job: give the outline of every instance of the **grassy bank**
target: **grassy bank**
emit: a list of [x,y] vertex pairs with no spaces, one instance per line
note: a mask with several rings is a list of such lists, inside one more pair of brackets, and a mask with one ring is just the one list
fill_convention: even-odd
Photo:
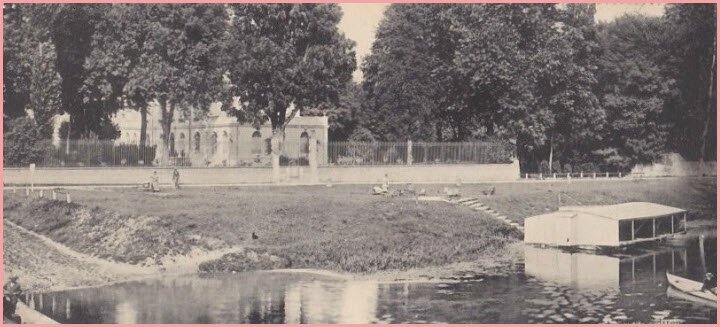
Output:
[[[497,211],[513,220],[521,223],[527,217],[557,210],[558,206],[609,204],[640,201],[657,203],[682,208],[689,210],[689,220],[709,220],[716,221],[717,201],[716,179],[712,178],[670,178],[660,179],[609,181],[573,181],[561,180],[554,182],[532,183],[467,184],[461,186],[462,197],[478,197],[481,201]],[[434,194],[442,190],[442,185],[427,185],[427,192]],[[487,197],[482,193],[495,186],[495,195]]]
[[[162,256],[181,255],[197,248],[210,250],[231,247],[243,247],[239,251],[201,265],[202,271],[234,271],[281,268],[317,268],[348,272],[372,272],[441,266],[462,262],[482,262],[489,258],[503,257],[508,245],[521,240],[520,233],[505,224],[466,207],[439,202],[415,202],[411,196],[387,197],[370,195],[368,186],[342,185],[333,187],[313,186],[210,188],[191,188],[154,194],[130,189],[71,190],[74,204],[29,199],[22,195],[5,194],[5,218],[34,231],[41,233],[80,252],[125,262],[140,263],[157,262]],[[559,194],[563,205],[590,204],[609,204],[633,201],[648,201],[690,209],[692,219],[715,223],[716,198],[715,181],[711,179],[644,180],[577,182],[483,184],[461,185],[462,197],[480,196],[486,204],[515,220],[557,209]],[[415,189],[426,188],[428,195],[440,194],[444,185],[414,185]],[[481,192],[495,186],[496,194],[485,198]]]
[[[75,204],[70,205],[42,200],[28,200],[22,195],[5,194],[6,218],[34,231],[44,234],[81,252],[109,256],[117,260],[138,262],[172,250],[179,254],[194,245],[223,246],[244,246],[247,250],[203,266],[209,270],[243,270],[261,268],[319,268],[350,272],[366,272],[440,265],[463,261],[471,261],[502,250],[505,245],[521,239],[520,233],[506,225],[469,209],[445,203],[416,203],[409,198],[390,198],[369,195],[367,187],[355,186],[323,187],[306,187],[193,188],[160,195],[127,189],[113,190],[72,191]],[[106,244],[105,239],[116,240],[97,254],[91,244]],[[259,239],[250,238],[254,231]]]

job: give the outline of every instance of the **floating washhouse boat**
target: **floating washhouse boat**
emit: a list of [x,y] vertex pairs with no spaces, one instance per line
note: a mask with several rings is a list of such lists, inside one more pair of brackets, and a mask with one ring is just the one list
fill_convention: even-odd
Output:
[[653,203],[641,202],[632,202],[613,205],[575,206],[560,207],[556,212],[525,218],[524,242],[531,244],[537,244],[554,246],[583,247],[621,247],[642,242],[662,239],[686,231],[687,210]]

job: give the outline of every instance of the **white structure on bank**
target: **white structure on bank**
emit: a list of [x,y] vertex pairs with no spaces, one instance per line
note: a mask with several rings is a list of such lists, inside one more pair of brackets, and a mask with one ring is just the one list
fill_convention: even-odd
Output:
[[[213,103],[208,113],[188,118],[176,111],[169,136],[169,144],[171,156],[171,164],[199,167],[214,166],[264,166],[269,164],[272,129],[268,122],[257,129],[250,124],[239,124],[236,118],[228,115],[220,110],[220,103]],[[310,138],[318,142],[318,158],[321,163],[326,162],[328,138],[328,118],[324,116],[303,116],[297,115],[291,119],[285,130],[285,142],[286,146],[284,154],[292,159],[307,157]],[[121,133],[116,143],[138,144],[140,139],[140,129],[141,117],[138,111],[127,109],[118,112],[113,120],[117,125]],[[163,134],[160,122],[160,111],[158,106],[151,106],[147,116],[146,145],[156,145],[161,151]]]
[[583,206],[560,207],[556,212],[525,218],[525,243],[556,246],[604,246],[617,247],[645,241],[659,239],[676,233],[685,231],[686,211],[682,209],[652,203],[640,202],[613,205]]

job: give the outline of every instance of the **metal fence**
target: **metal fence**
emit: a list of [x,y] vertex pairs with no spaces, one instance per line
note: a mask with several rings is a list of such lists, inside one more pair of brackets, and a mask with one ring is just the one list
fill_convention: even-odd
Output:
[[21,167],[26,166],[30,163],[34,163],[40,167],[77,167],[124,166],[137,166],[152,165],[157,151],[157,146],[146,146],[142,150],[138,144],[125,144],[117,143],[113,140],[62,140],[55,144],[48,140],[39,141],[31,148],[18,144],[9,143],[5,140],[4,148],[6,155],[4,162],[4,167]]
[[511,163],[515,155],[515,147],[508,143],[490,142],[329,142],[328,147],[328,164],[349,166],[360,165],[396,165],[419,164],[461,164],[465,163],[478,164],[488,164]]
[[[375,165],[442,164],[482,164],[511,163],[515,155],[515,148],[511,144],[488,142],[331,142],[327,144],[317,143],[318,164],[333,166],[337,165],[352,166]],[[151,145],[146,146],[142,150],[137,143],[127,144],[111,140],[65,140],[53,143],[49,139],[39,142],[31,149],[5,141],[5,167],[24,167],[33,162],[39,167],[81,167],[126,166],[151,166],[160,164],[162,147]],[[202,152],[174,148],[166,164],[173,166],[218,167],[270,166],[272,153],[269,142],[257,147],[220,147],[216,150]],[[278,153],[281,166],[307,166],[309,162],[310,145],[306,140],[299,142],[282,142]]]

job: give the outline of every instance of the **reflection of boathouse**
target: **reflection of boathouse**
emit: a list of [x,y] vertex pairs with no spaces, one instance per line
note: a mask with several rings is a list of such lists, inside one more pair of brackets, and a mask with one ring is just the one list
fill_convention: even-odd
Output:
[[597,206],[583,206],[561,207],[557,212],[530,217],[525,220],[525,243],[531,243],[558,246],[622,246],[645,241],[659,239],[676,233],[685,231],[686,210],[652,203],[638,202],[613,205]]
[[590,253],[571,253],[556,249],[525,246],[525,273],[538,279],[582,289],[619,289],[632,288],[635,283],[641,281],[664,281],[665,271],[672,272],[685,272],[688,268],[688,254],[686,249],[667,249],[630,256],[622,257],[613,257]]

